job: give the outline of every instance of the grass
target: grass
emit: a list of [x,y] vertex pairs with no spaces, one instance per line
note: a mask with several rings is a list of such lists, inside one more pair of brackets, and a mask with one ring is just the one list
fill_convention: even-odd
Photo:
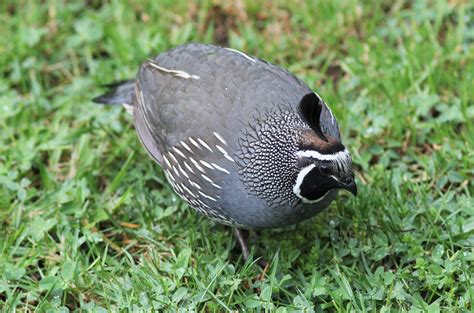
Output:
[[[2,1],[0,5],[0,230],[0,305],[5,311],[90,310],[148,310],[183,311],[187,308],[206,311],[234,310],[291,312],[334,311],[428,312],[473,310],[474,295],[474,5],[469,1],[381,1],[239,2],[229,6],[220,1],[206,1],[194,6],[185,1],[152,1],[148,4],[116,0],[109,3],[73,1]],[[96,106],[89,100],[102,92],[98,85],[135,76],[139,64],[152,55],[188,41],[219,43],[240,49],[288,68],[324,96],[339,120],[346,145],[350,148],[356,165],[359,193],[356,199],[343,194],[328,210],[313,219],[286,229],[261,231],[252,249],[272,261],[267,273],[242,259],[230,229],[200,217],[172,193],[159,167],[150,160],[138,140],[128,115],[117,107]]]

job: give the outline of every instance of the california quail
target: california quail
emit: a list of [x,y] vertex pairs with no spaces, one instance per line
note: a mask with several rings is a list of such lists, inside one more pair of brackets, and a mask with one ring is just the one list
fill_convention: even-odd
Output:
[[278,227],[293,224],[311,217],[325,209],[336,196],[338,189],[345,189],[356,195],[357,191],[349,152],[342,143],[336,119],[324,101],[303,82],[280,67],[232,49],[193,43],[179,46],[144,63],[135,79],[113,85],[108,93],[93,100],[99,103],[125,104],[133,116],[140,140],[150,155],[162,168],[173,189],[187,204],[206,216],[219,222],[240,228],[259,228]]

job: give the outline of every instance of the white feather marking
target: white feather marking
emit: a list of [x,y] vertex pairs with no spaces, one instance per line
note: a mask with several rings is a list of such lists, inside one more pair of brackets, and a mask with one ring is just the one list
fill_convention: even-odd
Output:
[[189,139],[192,144],[201,150],[203,149],[199,146],[199,145],[194,139],[190,137]]
[[340,182],[340,181],[337,177],[333,175],[329,175],[329,177],[333,178],[335,181]]
[[193,169],[192,170],[191,166],[185,161],[183,162],[185,166],[190,172],[194,174],[195,173]]
[[144,124],[145,122],[145,128],[149,130],[151,129],[149,122],[147,118],[144,117],[146,116],[145,109],[145,104],[143,92],[140,85],[140,81],[138,80],[137,80],[135,88],[136,91],[137,89],[139,94],[138,103],[138,110],[142,113]]
[[176,166],[172,166],[173,171],[176,173],[179,178],[180,176],[180,175]]
[[183,141],[180,142],[183,147],[190,152],[193,153],[192,149]]
[[343,149],[345,150],[341,151],[331,154],[323,154],[319,152],[314,150],[310,150],[298,151],[296,154],[301,157],[309,157],[325,161],[331,161],[344,160],[348,158],[350,159],[350,157],[349,153],[347,149]]
[[195,181],[189,180],[189,183],[196,188],[200,190],[201,190],[201,186],[194,182]]
[[168,154],[173,160],[177,165],[178,162],[175,156],[170,152],[168,152]]
[[221,135],[216,132],[213,133],[216,138],[222,143],[225,145],[227,145],[227,143],[223,137]]
[[225,154],[224,157],[231,161],[235,163],[235,160],[227,154]]
[[135,106],[131,105],[123,103],[122,105],[129,114],[133,115],[134,107]]
[[212,165],[206,162],[207,161],[200,160],[200,163],[209,168],[210,169],[214,169]]
[[168,159],[164,154],[163,157],[163,158],[165,162],[168,167],[171,167],[171,164]]
[[[200,200],[199,199],[195,201],[199,202],[197,203],[200,205],[207,208],[208,209],[210,209],[210,207]],[[201,211],[204,215],[205,213],[205,212],[201,210],[200,213]],[[204,193],[203,196],[205,196]],[[199,193],[201,193],[200,191]]]
[[180,150],[175,147],[173,147],[173,150],[181,156],[181,157],[186,158],[186,157]]
[[[139,92],[139,97],[140,95],[139,101],[142,107],[143,106],[144,106],[145,101],[144,100],[144,96],[141,88],[138,88]],[[137,82],[139,82],[138,79]]]
[[216,147],[219,151],[225,155],[226,154],[228,154],[226,150],[222,147],[218,145],[216,145]]
[[180,192],[178,193],[181,194],[183,193],[183,190],[180,185],[182,184],[176,184],[175,187],[176,190]]
[[224,168],[214,163],[211,163],[213,167],[220,171],[224,172],[228,174],[230,174],[230,172]]
[[233,162],[235,162],[230,156],[224,148],[218,145],[216,145],[216,147],[224,156],[224,157]]
[[328,110],[331,117],[331,123],[334,124],[335,122],[335,118],[332,111],[327,104],[323,101],[322,100],[322,99],[315,91],[315,93],[319,98],[320,100],[324,105],[327,109]]
[[210,183],[213,184],[211,185],[219,189],[221,189],[223,188],[219,185],[214,183]]
[[166,178],[167,176],[168,181],[170,181],[174,180],[174,178],[169,170],[165,169],[164,171],[165,173]]
[[217,201],[218,200],[200,191],[197,192],[202,195],[204,197],[213,201]]
[[189,194],[195,198],[197,197],[192,191],[183,184],[181,184],[184,190]]
[[198,79],[201,78],[197,75],[192,75],[184,71],[178,70],[172,70],[164,68],[160,66],[153,60],[149,60],[148,64],[153,67],[163,72],[172,74],[175,76],[180,77],[186,79]]
[[188,173],[187,175],[186,171],[184,171],[182,167],[178,164],[178,167],[181,173],[187,178],[189,178]]
[[213,183],[212,179],[207,176],[203,174],[200,175],[206,180],[211,183]]
[[191,158],[189,158],[196,168],[203,173],[205,173],[205,170],[199,165],[197,161],[190,157]]
[[240,55],[244,57],[252,62],[255,62],[255,59],[244,53],[240,51],[230,48],[224,48],[227,50],[231,51]]
[[207,143],[202,140],[203,139],[197,138],[200,144],[202,145],[211,152],[213,152],[213,151]]

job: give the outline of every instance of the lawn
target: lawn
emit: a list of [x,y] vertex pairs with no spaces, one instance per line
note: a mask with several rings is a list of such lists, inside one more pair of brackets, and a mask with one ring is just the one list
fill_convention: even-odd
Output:
[[[207,312],[232,310],[292,312],[333,311],[429,312],[473,310],[474,289],[474,3],[461,0],[437,1],[233,1],[204,1],[198,5],[176,0],[141,2],[115,1],[20,1],[0,1],[0,307],[6,311],[87,310],[97,311],[144,310],[183,311],[187,308]],[[289,69],[325,98],[340,123],[343,139],[353,156],[359,190],[357,199],[344,192],[323,214],[290,228],[260,231],[251,239],[253,255],[263,256],[271,263],[266,272],[250,261],[244,262],[231,230],[198,215],[172,192],[160,168],[147,155],[135,133],[130,116],[121,108],[96,105],[90,100],[104,91],[99,85],[135,76],[139,63],[160,52],[189,41],[219,44],[239,49]]]

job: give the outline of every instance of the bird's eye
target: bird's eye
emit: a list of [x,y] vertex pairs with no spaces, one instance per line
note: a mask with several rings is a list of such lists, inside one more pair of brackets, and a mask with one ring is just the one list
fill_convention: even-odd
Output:
[[324,165],[320,165],[319,168],[319,170],[322,175],[329,176],[331,173],[330,168],[328,166]]

